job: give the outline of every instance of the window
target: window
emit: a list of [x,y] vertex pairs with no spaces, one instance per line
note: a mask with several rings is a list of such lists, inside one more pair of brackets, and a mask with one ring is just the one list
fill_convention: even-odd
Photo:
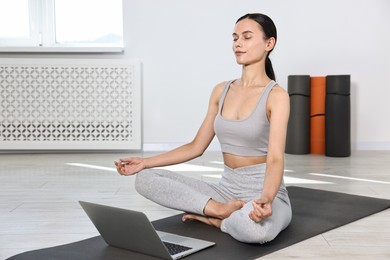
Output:
[[0,0],[0,51],[57,52],[89,52],[122,51],[123,47],[123,29],[122,0]]
[[0,3],[0,46],[30,46],[35,44],[32,35],[34,31],[33,21],[35,18],[33,13],[30,13],[29,4],[29,0],[2,0]]

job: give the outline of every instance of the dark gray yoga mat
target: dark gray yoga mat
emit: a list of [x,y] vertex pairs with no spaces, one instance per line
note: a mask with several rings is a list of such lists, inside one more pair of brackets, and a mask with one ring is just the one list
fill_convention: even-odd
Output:
[[[218,260],[255,259],[309,238],[389,208],[390,200],[379,199],[333,192],[297,187],[288,187],[293,210],[293,218],[291,224],[272,241],[262,245],[240,243],[217,229],[195,221],[185,223],[181,222],[181,214],[152,222],[156,229],[193,237],[215,241],[217,245],[187,257],[184,259],[197,259],[201,260],[208,259]],[[9,260],[31,260],[38,259],[43,260],[50,259],[76,260],[129,259],[158,259],[153,257],[142,255],[124,250],[110,247],[99,236],[65,245],[26,252],[9,258]]]
[[290,115],[287,128],[286,145],[285,152],[291,154],[306,154],[310,153],[310,75],[288,75],[288,91],[290,98]]
[[331,75],[326,77],[326,113],[325,146],[326,148],[325,155],[333,157],[346,157],[351,155],[351,103],[350,99],[351,83],[351,75]]

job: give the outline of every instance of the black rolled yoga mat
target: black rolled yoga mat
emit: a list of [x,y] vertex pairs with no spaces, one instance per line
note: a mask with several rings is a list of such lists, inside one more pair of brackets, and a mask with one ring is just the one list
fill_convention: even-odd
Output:
[[[239,242],[217,229],[195,221],[183,223],[180,214],[152,222],[156,229],[163,231],[214,241],[217,245],[184,258],[190,260],[202,260],[207,259],[220,260],[255,259],[333,229],[389,208],[390,200],[379,199],[333,192],[297,187],[288,187],[293,211],[292,223],[272,241],[265,244],[247,244]],[[17,255],[7,260],[81,260],[124,259],[135,259],[139,260],[156,258],[108,246],[98,235],[92,238],[73,243],[50,248],[31,251]]]
[[291,154],[306,154],[310,153],[310,75],[288,75],[288,91],[290,98],[290,114],[287,131],[285,152]]
[[345,157],[350,156],[351,152],[351,115],[350,92],[350,75],[331,75],[326,77],[326,97],[325,108],[326,112],[325,129],[325,155],[332,157]]

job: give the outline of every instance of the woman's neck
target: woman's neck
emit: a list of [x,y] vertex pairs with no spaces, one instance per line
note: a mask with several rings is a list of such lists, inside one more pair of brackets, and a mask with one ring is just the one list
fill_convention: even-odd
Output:
[[257,86],[261,85],[262,86],[267,84],[270,80],[265,71],[265,68],[264,63],[256,63],[258,64],[243,65],[242,70],[241,78],[240,81],[240,85],[243,87]]

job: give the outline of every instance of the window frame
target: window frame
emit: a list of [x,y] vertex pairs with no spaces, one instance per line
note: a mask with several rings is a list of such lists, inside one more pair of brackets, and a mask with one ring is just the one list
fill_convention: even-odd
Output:
[[76,43],[72,44],[56,43],[55,38],[55,15],[54,0],[28,0],[29,7],[30,23],[30,38],[26,39],[18,39],[14,38],[4,39],[0,39],[0,53],[9,52],[25,52],[48,53],[55,52],[62,53],[66,52],[75,53],[89,53],[124,52],[124,41],[120,44],[88,43]]

